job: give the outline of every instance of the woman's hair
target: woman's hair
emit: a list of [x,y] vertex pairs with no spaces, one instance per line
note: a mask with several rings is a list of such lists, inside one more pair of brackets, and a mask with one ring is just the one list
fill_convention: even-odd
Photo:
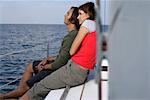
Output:
[[71,9],[73,9],[72,15],[70,19],[69,20],[73,25],[74,23],[77,29],[78,31],[80,26],[79,23],[79,22],[77,18],[79,14],[78,13],[78,9],[79,11],[78,7],[71,7]]
[[92,2],[88,2],[84,4],[79,7],[79,9],[84,11],[84,12],[89,14],[89,18],[87,19],[94,20],[95,20],[95,15],[96,15],[94,3]]

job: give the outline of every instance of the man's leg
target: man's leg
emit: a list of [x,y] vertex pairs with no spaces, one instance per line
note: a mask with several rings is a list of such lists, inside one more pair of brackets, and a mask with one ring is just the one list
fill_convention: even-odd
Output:
[[28,90],[29,90],[29,86],[27,85],[26,81],[30,79],[33,74],[33,72],[34,72],[32,67],[32,63],[28,65],[25,71],[21,80],[17,89],[12,91],[8,93],[2,94],[0,94],[0,99],[16,98],[20,97],[21,96]]
[[86,79],[88,70],[84,70],[83,68],[80,68],[80,66],[69,62],[68,64],[62,67],[54,72],[50,75],[49,75],[45,78],[33,86],[21,99],[21,100],[25,98],[25,100],[29,100],[27,99],[34,100],[43,100],[50,91],[54,89],[64,88],[66,85],[73,86],[79,85],[83,83],[84,83],[85,79]]

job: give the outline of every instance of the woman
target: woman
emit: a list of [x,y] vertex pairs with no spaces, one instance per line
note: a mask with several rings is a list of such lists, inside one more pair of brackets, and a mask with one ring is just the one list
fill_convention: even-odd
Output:
[[96,55],[96,34],[95,19],[95,15],[94,4],[90,2],[80,6],[79,9],[79,14],[78,19],[80,24],[81,24],[78,34],[73,43],[70,51],[70,55],[73,55],[71,59],[72,59],[72,61],[80,65],[84,68],[89,69],[93,69],[96,62],[95,63]]
[[26,100],[43,100],[45,97],[51,90],[56,89],[63,88],[67,85],[72,86],[83,84],[86,79],[88,72],[89,69],[93,69],[96,61],[96,39],[95,22],[95,18],[94,3],[90,2],[84,4],[79,7],[79,17],[78,15],[79,22],[81,25],[81,26],[77,35],[77,36],[74,41],[71,48],[70,53],[72,56],[70,61],[64,66],[45,78],[41,81],[33,86],[21,99]]

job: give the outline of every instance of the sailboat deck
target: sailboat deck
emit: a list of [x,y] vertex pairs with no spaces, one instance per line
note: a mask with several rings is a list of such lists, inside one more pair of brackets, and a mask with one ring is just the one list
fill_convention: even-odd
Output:
[[[65,99],[59,99],[63,97],[62,96],[65,90],[65,88],[56,90],[53,90],[50,92],[49,93],[45,99],[46,100],[99,100],[98,84],[96,83],[94,78],[95,74],[95,72],[94,71],[90,71],[90,73],[88,77],[88,81],[81,85],[75,87],[71,87],[67,94]],[[101,72],[102,78],[101,84],[102,86],[102,96],[103,100],[108,100],[108,73],[107,71],[103,71]]]

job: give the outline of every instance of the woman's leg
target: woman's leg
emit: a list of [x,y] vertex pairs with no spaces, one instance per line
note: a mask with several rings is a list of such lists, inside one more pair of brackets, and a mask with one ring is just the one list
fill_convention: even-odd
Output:
[[17,89],[12,91],[8,93],[2,94],[0,94],[0,99],[16,98],[17,98],[21,96],[26,92],[29,90],[29,86],[27,85],[26,81],[30,79],[33,74],[33,72],[34,72],[32,67],[32,63],[30,63],[25,70],[25,71],[21,80]]

